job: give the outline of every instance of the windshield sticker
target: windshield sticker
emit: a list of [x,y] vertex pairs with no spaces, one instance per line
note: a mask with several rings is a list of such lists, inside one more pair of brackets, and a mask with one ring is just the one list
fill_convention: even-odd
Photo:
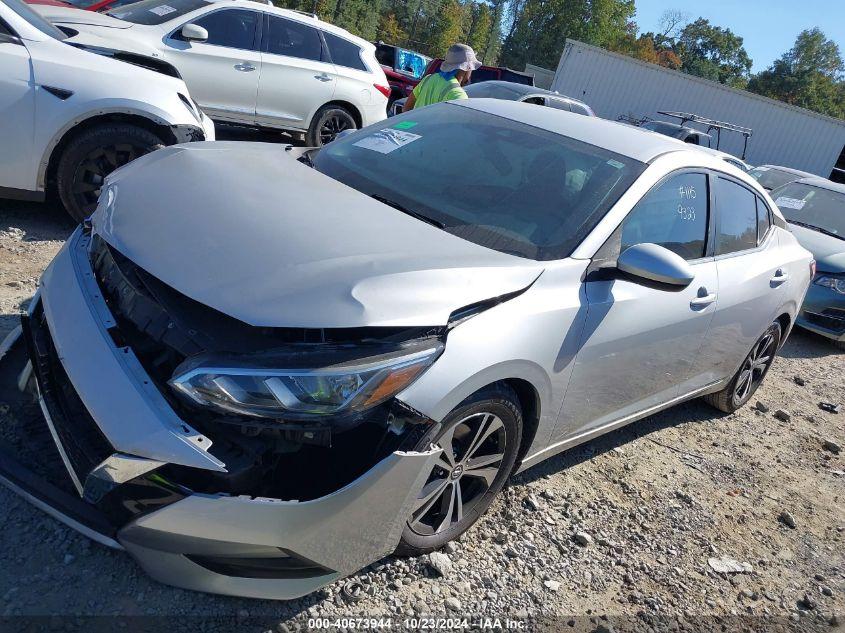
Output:
[[753,170],[760,172],[765,172],[769,170],[770,169],[769,167],[761,166],[759,167],[757,167]]
[[422,137],[419,135],[395,129],[383,129],[354,143],[353,145],[359,147],[384,154],[388,154]]
[[624,168],[624,163],[617,161],[613,159],[611,159],[606,162],[606,164],[617,169],[620,169]]
[[164,16],[168,14],[173,13],[177,11],[176,9],[170,6],[166,5],[161,5],[156,7],[149,9],[149,11],[159,16]]
[[393,126],[394,129],[405,130],[415,127],[418,123],[414,121],[402,121]]
[[786,197],[780,197],[775,200],[775,203],[778,207],[799,210],[803,209],[806,203],[806,200],[792,198]]

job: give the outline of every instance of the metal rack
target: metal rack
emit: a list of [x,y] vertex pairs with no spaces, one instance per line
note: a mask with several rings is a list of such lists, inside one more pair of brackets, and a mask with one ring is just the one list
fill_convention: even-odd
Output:
[[670,117],[680,119],[682,126],[690,122],[706,125],[708,134],[712,130],[716,130],[717,145],[716,149],[719,149],[720,141],[721,131],[725,130],[742,134],[744,138],[744,144],[741,159],[745,160],[748,142],[753,133],[752,128],[743,127],[735,124],[723,122],[711,119],[698,115],[690,113],[663,111],[658,111],[659,114]]

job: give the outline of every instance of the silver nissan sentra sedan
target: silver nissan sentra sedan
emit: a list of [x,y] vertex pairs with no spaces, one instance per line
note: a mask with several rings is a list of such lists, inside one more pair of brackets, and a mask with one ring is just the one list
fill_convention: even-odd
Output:
[[753,396],[793,325],[813,273],[813,257],[797,243],[768,195],[754,180],[721,160],[676,141],[609,121],[502,100],[470,100],[418,109],[314,150],[249,143],[201,143],[163,148],[110,175],[93,217],[75,232],[48,268],[18,337],[6,340],[3,362],[37,402],[1,433],[14,448],[0,458],[0,479],[41,508],[104,544],[128,551],[154,579],[195,590],[267,598],[298,597],[395,551],[412,556],[435,549],[469,529],[512,475],[579,443],[699,395],[721,411],[735,411]]

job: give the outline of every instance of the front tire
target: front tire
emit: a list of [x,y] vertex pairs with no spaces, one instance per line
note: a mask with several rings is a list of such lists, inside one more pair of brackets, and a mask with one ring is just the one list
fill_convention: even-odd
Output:
[[764,379],[773,362],[781,341],[782,330],[779,322],[775,321],[767,329],[756,342],[738,370],[727,386],[720,391],[712,394],[705,395],[704,399],[707,403],[724,412],[731,413],[739,409],[749,401]]
[[459,536],[479,519],[501,489],[513,469],[521,441],[522,419],[518,398],[512,390],[504,385],[483,389],[465,400],[445,418],[440,431],[434,439],[423,438],[417,450],[425,450],[433,443],[444,449],[428,478],[406,523],[396,554],[416,556],[433,551]]
[[340,106],[328,105],[319,109],[314,115],[306,135],[306,145],[310,147],[320,147],[334,140],[340,132],[349,129],[359,129],[356,121],[352,114],[346,109]]
[[79,222],[90,216],[96,208],[99,195],[105,176],[134,159],[164,146],[161,138],[146,129],[130,124],[106,124],[97,126],[83,132],[72,138],[63,150],[58,162],[56,176],[57,193],[65,209],[73,219]]

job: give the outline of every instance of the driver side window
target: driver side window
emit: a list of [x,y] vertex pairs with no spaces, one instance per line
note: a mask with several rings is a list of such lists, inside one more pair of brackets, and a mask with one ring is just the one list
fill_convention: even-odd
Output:
[[259,16],[258,12],[242,9],[224,9],[206,15],[191,22],[206,29],[209,35],[208,40],[203,43],[230,48],[245,50],[256,50],[255,41],[255,34]]
[[687,260],[704,257],[707,236],[709,204],[707,176],[703,173],[685,172],[667,178],[644,196],[631,211],[623,222],[621,237],[621,252],[634,245],[642,243],[652,243],[665,247]]

